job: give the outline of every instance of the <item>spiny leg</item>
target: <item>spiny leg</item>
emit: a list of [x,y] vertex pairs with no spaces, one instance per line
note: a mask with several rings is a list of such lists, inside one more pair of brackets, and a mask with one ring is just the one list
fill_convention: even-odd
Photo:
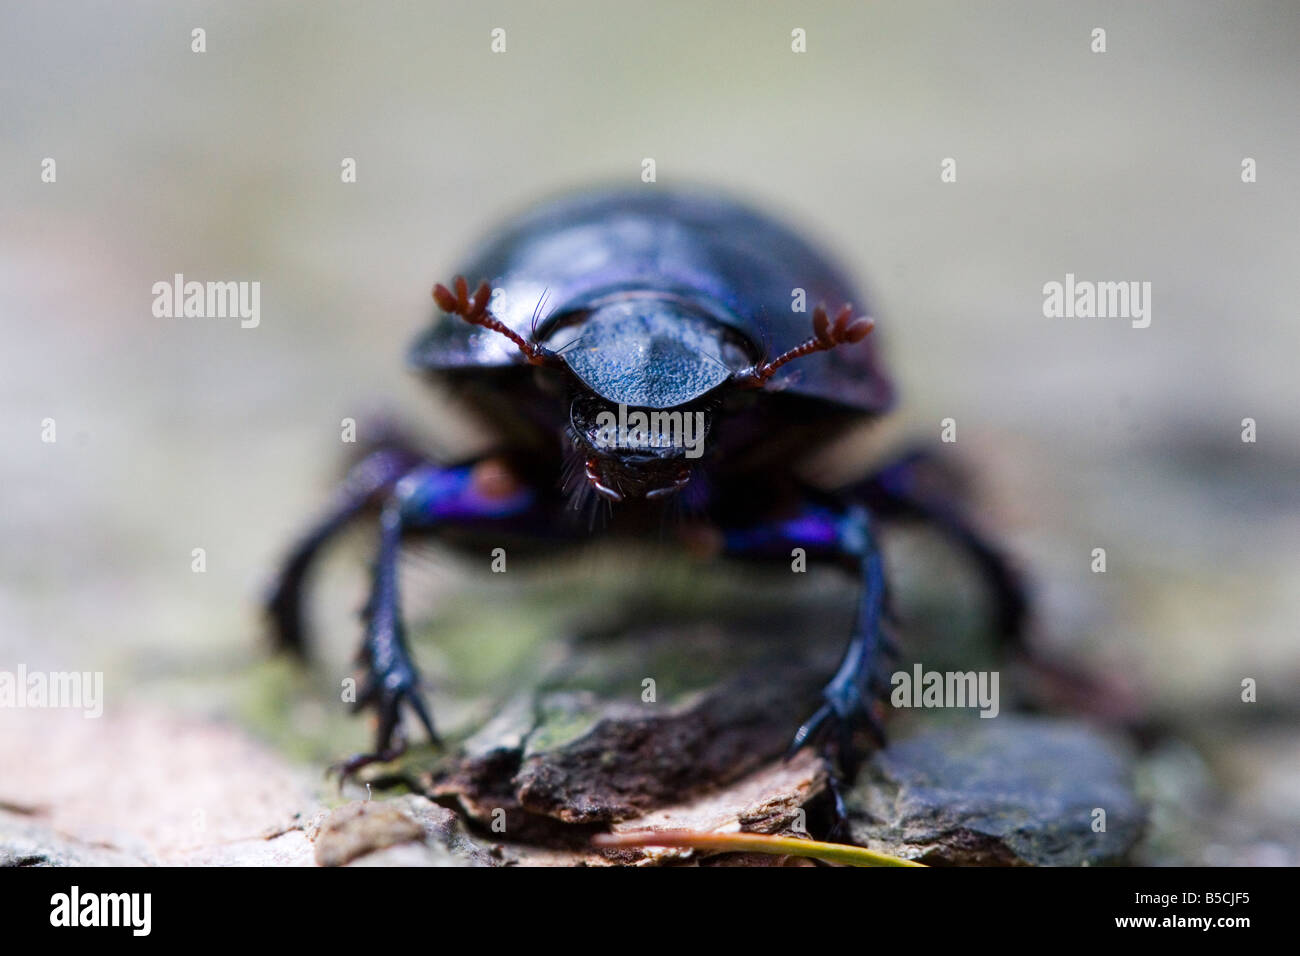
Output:
[[365,632],[361,654],[368,672],[353,709],[375,708],[378,717],[375,750],[351,757],[338,766],[344,779],[370,763],[391,760],[402,753],[407,743],[401,717],[403,703],[411,709],[435,743],[439,740],[420,691],[421,680],[406,641],[400,606],[398,562],[402,540],[407,533],[451,526],[505,529],[537,515],[538,497],[534,491],[512,480],[496,461],[487,461],[472,465],[444,468],[425,464],[404,475],[384,504],[380,520],[380,543],[373,571],[372,590],[364,612]]
[[854,738],[855,731],[865,729],[879,747],[884,745],[886,735],[874,708],[890,687],[882,666],[883,659],[897,656],[897,647],[882,628],[886,589],[883,562],[873,534],[870,515],[862,505],[840,507],[809,505],[794,515],[755,526],[724,531],[727,553],[738,556],[788,556],[790,548],[803,547],[811,557],[826,558],[855,569],[863,580],[853,632],[839,668],[822,692],[823,704],[795,733],[786,757],[817,741],[832,766],[831,786],[837,817],[836,831],[843,829],[847,819],[842,787],[856,778],[861,755]]
[[419,692],[420,679],[406,644],[398,597],[398,559],[404,522],[402,500],[394,495],[384,506],[380,520],[380,544],[373,572],[372,591],[364,612],[366,631],[361,653],[368,672],[353,707],[355,712],[374,705],[378,715],[375,752],[354,755],[340,765],[341,776],[346,778],[371,762],[395,760],[406,748],[405,735],[401,728],[401,703],[406,702],[416,714],[435,744],[440,743],[431,718]]
[[268,590],[263,606],[271,622],[272,637],[278,649],[304,657],[306,653],[306,632],[303,609],[305,585],[310,571],[323,547],[357,516],[378,504],[395,486],[401,477],[423,462],[422,456],[405,446],[394,442],[377,448],[352,467],[322,515],[294,545]]

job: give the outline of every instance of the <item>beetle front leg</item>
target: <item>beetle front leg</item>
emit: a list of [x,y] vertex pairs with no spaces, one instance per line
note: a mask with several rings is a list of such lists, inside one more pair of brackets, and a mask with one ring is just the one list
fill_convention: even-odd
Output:
[[371,763],[395,759],[407,746],[402,725],[402,705],[410,707],[435,744],[438,740],[431,717],[420,693],[421,680],[406,641],[399,596],[398,559],[404,535],[451,525],[508,528],[513,519],[529,516],[536,503],[536,493],[514,481],[498,462],[490,461],[448,469],[429,465],[416,468],[401,479],[383,505],[380,521],[380,539],[370,596],[364,611],[365,633],[361,654],[368,672],[353,709],[375,708],[378,718],[375,751],[356,755],[338,766],[344,778]]
[[881,555],[871,535],[869,520],[865,520],[849,532],[861,540],[850,545],[852,554],[858,559],[862,585],[853,632],[839,668],[823,691],[824,703],[796,732],[789,749],[790,756],[815,739],[824,728],[834,733],[837,764],[849,781],[856,777],[860,755],[853,741],[854,730],[865,728],[879,747],[885,743],[884,729],[876,712],[876,703],[888,687],[881,665],[882,658],[892,652],[893,646],[883,632],[885,581]]
[[866,730],[877,745],[884,745],[884,733],[876,708],[889,686],[883,667],[884,658],[896,655],[896,647],[883,628],[886,585],[882,558],[873,533],[871,518],[866,508],[855,504],[842,509],[809,505],[795,516],[749,528],[724,531],[727,554],[752,557],[788,557],[791,548],[803,547],[810,556],[833,560],[859,573],[862,585],[853,632],[840,666],[822,692],[823,704],[795,733],[787,757],[814,741],[820,741],[843,780],[832,777],[832,790],[841,822],[845,818],[839,783],[855,778],[861,754],[853,738],[857,730]]

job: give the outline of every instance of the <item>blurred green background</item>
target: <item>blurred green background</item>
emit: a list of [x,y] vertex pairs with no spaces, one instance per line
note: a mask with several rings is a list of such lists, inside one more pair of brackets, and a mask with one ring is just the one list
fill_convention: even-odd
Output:
[[[105,669],[110,709],[206,673],[219,683],[261,653],[255,596],[286,541],[321,502],[343,459],[339,419],[389,410],[442,447],[467,447],[477,436],[445,415],[403,366],[404,347],[430,314],[429,289],[487,229],[541,195],[594,182],[638,182],[643,158],[655,158],[659,184],[716,183],[802,225],[862,278],[903,397],[889,434],[937,439],[940,418],[958,420],[957,453],[977,465],[986,513],[1035,577],[1043,641],[1132,675],[1152,710],[1185,727],[1202,748],[1193,771],[1225,787],[1227,816],[1254,821],[1243,835],[1206,837],[1248,847],[1228,860],[1293,861],[1300,802],[1297,622],[1300,618],[1300,391],[1295,374],[1300,294],[1300,7],[1288,2],[946,3],[11,3],[0,4],[0,318],[1,322],[0,667]],[[1152,326],[1138,331],[1121,319],[1044,319],[1041,286],[1070,272],[1083,279],[1151,281]],[[191,279],[261,282],[261,326],[242,330],[235,319],[155,319],[151,286],[179,272]],[[355,640],[363,584],[358,550],[328,564],[314,616],[340,667]],[[43,722],[1,712],[0,766],[31,749]],[[1247,716],[1237,702],[1242,677],[1259,678],[1261,703]],[[192,706],[224,713],[224,696],[179,694]],[[1108,549],[1108,573],[1089,572],[1092,548]],[[1258,443],[1240,442],[1242,418],[1258,420]],[[207,573],[191,573],[192,548],[207,549]],[[339,181],[343,158],[356,158],[358,182]],[[957,160],[957,183],[939,181],[943,158]],[[1258,182],[1241,182],[1242,158],[1257,160]],[[39,440],[44,418],[56,419],[58,443]],[[43,158],[57,160],[57,183],[41,182]],[[206,29],[206,53],[190,52],[193,28]],[[791,52],[792,29],[806,30],[807,53]],[[495,27],[506,29],[506,53],[489,51]],[[1095,27],[1106,29],[1106,53],[1090,51]]]

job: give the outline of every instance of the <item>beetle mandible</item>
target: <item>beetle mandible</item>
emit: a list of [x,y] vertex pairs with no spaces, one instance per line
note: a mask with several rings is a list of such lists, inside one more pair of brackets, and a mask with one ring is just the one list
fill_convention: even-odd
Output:
[[[402,753],[404,705],[437,740],[404,632],[396,576],[399,550],[406,535],[454,531],[487,542],[504,533],[560,544],[602,535],[656,533],[665,508],[676,508],[682,538],[705,527],[721,556],[785,562],[793,549],[846,568],[862,580],[857,616],[841,665],[825,687],[820,707],[792,735],[791,752],[817,740],[842,775],[851,779],[861,756],[853,735],[860,730],[883,746],[879,701],[888,684],[883,666],[896,651],[884,620],[886,585],[875,522],[900,518],[930,521],[968,552],[995,594],[1003,636],[1017,639],[1027,608],[1019,582],[1000,550],[983,540],[952,504],[922,489],[916,456],[905,457],[836,492],[815,489],[799,477],[796,466],[837,435],[890,409],[895,396],[870,337],[871,321],[849,303],[861,302],[834,264],[788,228],[729,199],[657,190],[595,192],[545,203],[499,232],[465,265],[452,285],[433,289],[439,315],[410,349],[410,362],[480,417],[498,441],[493,454],[458,464],[433,463],[397,438],[381,443],[353,468],[326,512],[290,552],[266,603],[281,647],[304,650],[304,580],[321,547],[356,516],[378,512],[380,535],[361,651],[368,672],[355,706],[378,712],[376,748],[344,763],[343,774]],[[791,309],[796,288],[817,305],[810,315]]]

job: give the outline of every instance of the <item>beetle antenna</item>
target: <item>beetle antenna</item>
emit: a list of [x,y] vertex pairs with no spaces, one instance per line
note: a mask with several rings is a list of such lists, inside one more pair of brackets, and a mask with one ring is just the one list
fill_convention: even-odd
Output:
[[471,299],[464,276],[457,276],[453,282],[455,293],[440,283],[435,285],[432,294],[439,307],[449,314],[457,315],[468,323],[500,333],[512,341],[524,355],[531,365],[554,365],[559,360],[552,351],[539,344],[527,340],[493,315],[488,308],[491,296],[491,285],[486,281],[481,282]]
[[832,323],[823,305],[817,306],[813,314],[813,336],[770,361],[764,361],[734,374],[735,381],[743,387],[756,388],[764,386],[776,371],[791,361],[813,353],[831,349],[839,345],[861,341],[874,329],[874,321],[865,317],[854,319],[852,306],[847,304],[840,309]]

